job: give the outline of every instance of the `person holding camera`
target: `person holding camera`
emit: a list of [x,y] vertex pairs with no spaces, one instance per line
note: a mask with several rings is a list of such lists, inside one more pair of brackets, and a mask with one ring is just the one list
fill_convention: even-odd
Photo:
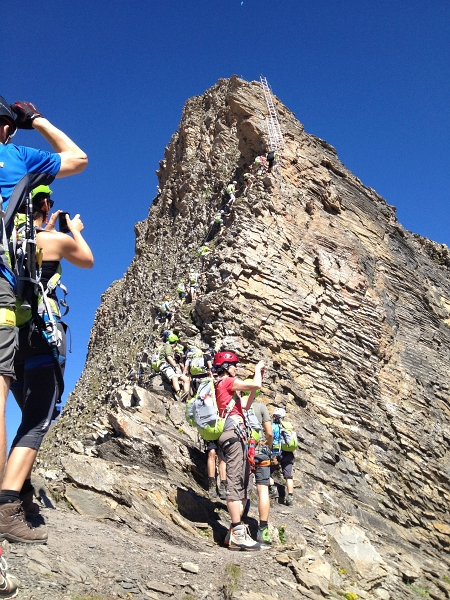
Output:
[[[87,156],[68,136],[48,121],[31,102],[18,101],[10,105],[0,95],[0,180],[1,208],[6,213],[1,228],[7,230],[3,239],[11,237],[14,216],[31,190],[38,185],[48,185],[57,177],[64,177],[77,174],[83,171],[87,164]],[[6,459],[6,442],[5,409],[10,383],[14,378],[15,316],[14,276],[8,258],[7,249],[0,246],[0,437],[0,481],[3,475]],[[10,143],[18,129],[36,130],[53,148],[54,152],[49,152]]]
[[[41,279],[42,288],[46,293],[38,296],[38,309],[41,331],[36,327],[30,311],[18,310],[19,344],[14,361],[15,381],[10,388],[22,412],[22,420],[12,444],[0,493],[0,539],[24,543],[45,543],[48,536],[45,526],[34,528],[28,520],[38,513],[38,506],[33,501],[33,488],[31,484],[31,472],[41,443],[55,413],[55,406],[63,392],[61,387],[66,355],[65,325],[61,322],[58,301],[55,291],[56,284],[61,272],[60,264],[63,258],[80,268],[92,268],[94,261],[92,253],[81,233],[84,226],[78,214],[71,219],[64,213],[69,234],[55,231],[55,223],[62,211],[58,211],[51,216],[45,229],[41,229],[46,222],[53,202],[50,198],[52,192],[48,186],[40,186],[33,191],[34,222],[37,230],[36,244],[43,252]],[[57,347],[57,357],[47,338],[48,334],[45,327],[49,306],[56,326],[59,343]],[[18,307],[22,302],[18,299]]]

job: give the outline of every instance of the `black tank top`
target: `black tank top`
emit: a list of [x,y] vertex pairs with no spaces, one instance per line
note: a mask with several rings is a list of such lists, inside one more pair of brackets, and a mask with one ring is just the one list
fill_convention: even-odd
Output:
[[[45,259],[42,263],[41,282],[45,290],[47,286],[48,282],[55,273],[57,273],[60,263],[60,261],[45,261]],[[52,293],[50,297],[56,297],[56,293]]]

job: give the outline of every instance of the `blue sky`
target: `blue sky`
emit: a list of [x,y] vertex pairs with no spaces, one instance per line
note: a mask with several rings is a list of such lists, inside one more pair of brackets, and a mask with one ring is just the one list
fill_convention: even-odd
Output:
[[[66,389],[71,391],[83,368],[89,334],[101,295],[113,281],[123,276],[134,255],[134,223],[146,217],[157,183],[155,173],[167,143],[178,125],[186,98],[203,92],[220,78],[235,74],[252,81],[264,73],[277,96],[297,115],[307,131],[330,142],[348,168],[396,207],[399,221],[408,229],[449,246],[449,171],[450,4],[442,0],[417,1],[295,0],[180,0],[157,2],[153,0],[112,0],[64,2],[38,0],[11,5],[3,11],[1,94],[10,102],[21,99],[33,101],[46,117],[72,137],[89,154],[89,166],[82,175],[56,181],[53,187],[57,206],[72,213],[79,212],[85,224],[85,236],[94,251],[95,267],[90,272],[65,265],[64,282],[69,288],[69,321],[73,337],[73,352],[68,359]],[[14,143],[44,148],[48,147],[36,132],[19,132]],[[8,404],[8,428],[12,439],[18,416],[11,398]]]

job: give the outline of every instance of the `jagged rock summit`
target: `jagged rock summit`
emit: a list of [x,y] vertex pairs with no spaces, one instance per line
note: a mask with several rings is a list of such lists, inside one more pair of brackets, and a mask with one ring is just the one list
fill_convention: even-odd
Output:
[[[285,406],[302,442],[296,454],[295,508],[273,507],[271,523],[286,524],[287,550],[268,551],[263,558],[238,559],[259,575],[252,585],[236,584],[235,598],[273,598],[271,561],[278,560],[277,598],[316,598],[339,593],[348,598],[412,598],[427,592],[432,599],[450,597],[449,448],[450,293],[448,248],[405,230],[397,221],[395,209],[342,165],[333,146],[305,131],[292,112],[275,100],[286,143],[282,153],[281,176],[260,176],[246,197],[242,192],[243,176],[258,155],[266,152],[265,119],[267,112],[261,85],[232,76],[186,102],[179,127],[168,144],[158,172],[160,186],[146,220],[136,224],[136,255],[123,279],[114,282],[104,294],[91,335],[85,369],[61,416],[47,437],[40,456],[39,473],[49,494],[63,496],[83,515],[111,520],[151,539],[161,537],[175,546],[220,553],[228,563],[227,550],[211,543],[223,539],[227,522],[225,506],[206,499],[203,457],[195,433],[184,421],[183,410],[157,378],[150,378],[150,353],[158,343],[154,326],[155,309],[167,293],[174,298],[178,280],[199,263],[197,254],[230,181],[237,180],[240,191],[225,231],[208,245],[212,251],[201,262],[202,277],[198,301],[184,305],[176,314],[174,329],[191,341],[234,349],[243,359],[245,375],[260,358],[268,365],[262,396],[269,407]],[[228,597],[220,586],[209,590],[209,598]]]

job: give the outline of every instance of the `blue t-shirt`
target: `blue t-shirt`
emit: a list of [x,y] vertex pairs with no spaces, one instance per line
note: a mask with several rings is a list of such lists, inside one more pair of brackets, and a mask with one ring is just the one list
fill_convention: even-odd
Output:
[[[2,207],[5,211],[14,192],[16,187],[26,177],[28,185],[25,194],[32,190],[31,189],[37,185],[49,185],[40,182],[45,179],[51,183],[59,171],[61,164],[61,159],[59,154],[11,144],[0,144],[0,192],[3,199],[3,203]],[[36,182],[39,175],[39,183]]]
[[[35,187],[39,185],[49,185],[54,179],[60,169],[61,161],[59,154],[11,144],[0,144],[0,192],[2,199],[2,208],[6,213],[5,218],[6,234],[9,239],[11,234],[14,216],[25,200],[28,193]],[[14,277],[2,260],[0,264],[0,276],[6,277],[14,286]]]

